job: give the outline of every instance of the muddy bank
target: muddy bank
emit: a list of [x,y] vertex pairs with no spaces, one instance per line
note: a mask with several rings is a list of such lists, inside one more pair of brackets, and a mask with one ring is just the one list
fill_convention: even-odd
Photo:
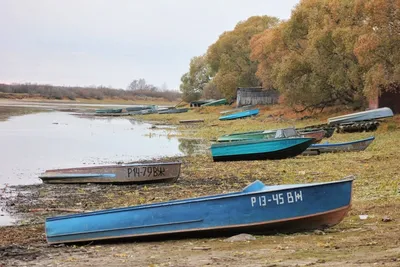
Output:
[[[353,208],[341,223],[334,227],[323,231],[308,232],[289,235],[277,235],[257,236],[256,240],[233,243],[225,242],[226,237],[153,241],[148,242],[132,239],[108,242],[94,242],[82,244],[50,246],[46,244],[43,226],[44,218],[55,215],[69,214],[68,210],[81,210],[86,211],[164,201],[240,190],[249,183],[258,178],[267,184],[288,183],[294,180],[287,174],[296,172],[296,182],[324,181],[338,178],[334,173],[330,174],[308,170],[301,167],[316,163],[311,157],[302,157],[280,161],[258,161],[246,162],[245,167],[241,162],[213,163],[209,155],[197,155],[174,159],[183,160],[181,178],[175,183],[131,185],[98,185],[94,184],[74,185],[49,185],[45,184],[9,187],[14,196],[7,200],[7,210],[20,216],[20,226],[6,227],[0,228],[0,262],[8,266],[93,266],[97,265],[124,266],[309,266],[370,266],[375,263],[387,266],[398,266],[400,262],[400,230],[398,226],[400,203],[398,193],[371,199],[364,199],[365,191],[360,190],[367,181],[372,181],[373,177],[363,176],[364,181],[356,180]],[[355,159],[351,152],[347,164],[343,164],[341,172],[345,171]],[[352,168],[356,175],[364,175],[363,168]],[[367,214],[369,219],[363,220],[359,219],[359,214]],[[320,164],[329,165],[330,160],[325,159]],[[385,222],[381,220],[386,216],[392,220]]]
[[[162,160],[182,160],[181,176],[176,183],[131,185],[48,185],[44,184],[8,187],[7,192],[11,197],[5,198],[7,211],[18,216],[20,225],[0,228],[0,266],[226,266],[400,266],[399,216],[400,202],[400,178],[398,170],[398,150],[392,141],[400,139],[399,123],[397,118],[389,123],[397,126],[388,128],[384,125],[374,134],[377,140],[364,152],[321,155],[317,157],[300,157],[276,161],[258,161],[214,163],[208,151],[181,158],[167,158]],[[256,236],[255,240],[230,243],[225,241],[226,237],[152,241],[145,242],[134,239],[104,243],[96,242],[82,244],[50,246],[46,244],[44,229],[44,218],[56,215],[68,214],[72,211],[87,211],[149,203],[237,191],[257,179],[267,184],[305,183],[337,180],[349,175],[355,175],[352,209],[340,224],[324,231],[306,232],[288,235],[274,235]],[[158,115],[151,115],[147,118],[172,124],[181,119],[206,117],[206,121],[202,125],[178,126],[185,136],[209,139],[228,132],[267,128],[277,128],[292,122],[269,122],[266,113],[257,118],[235,122],[217,122],[218,113],[204,114],[202,110],[176,116],[164,115],[165,121]],[[354,140],[366,137],[369,133],[335,135],[329,142]],[[183,144],[184,150],[193,150],[189,144]],[[360,219],[360,215],[368,215],[366,219]]]

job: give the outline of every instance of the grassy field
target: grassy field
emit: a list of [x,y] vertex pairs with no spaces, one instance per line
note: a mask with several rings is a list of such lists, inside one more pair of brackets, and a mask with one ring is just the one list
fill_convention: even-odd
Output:
[[[24,226],[0,228],[1,235],[0,244],[9,249],[11,245],[19,244],[20,254],[33,253],[29,248],[34,248],[36,259],[29,261],[38,265],[90,266],[94,264],[126,266],[314,266],[400,266],[400,227],[400,173],[398,165],[399,154],[397,144],[400,139],[400,115],[387,120],[374,132],[335,134],[328,140],[322,142],[350,141],[374,135],[376,139],[365,151],[309,156],[298,156],[294,158],[274,161],[213,162],[209,151],[178,158],[183,163],[181,177],[175,184],[159,184],[120,186],[98,185],[64,186],[40,185],[15,187],[16,196],[11,203],[13,209],[24,216]],[[236,191],[257,179],[267,184],[307,183],[338,180],[350,175],[355,175],[352,209],[340,224],[328,230],[284,235],[258,236],[255,241],[232,243],[224,242],[224,238],[192,239],[153,242],[97,244],[85,246],[44,247],[43,222],[45,217],[58,214],[50,211],[32,213],[28,210],[44,207],[93,210],[141,204]],[[292,126],[299,127],[327,122],[325,118],[349,112],[339,109],[333,109],[317,115],[293,113],[280,107],[263,108],[257,117],[233,121],[218,121],[219,112],[229,107],[210,107],[194,109],[182,114],[134,116],[140,120],[146,120],[161,128],[165,124],[176,125],[177,129],[170,133],[179,137],[205,139],[207,144],[220,135],[233,132],[277,128]],[[205,123],[182,125],[178,120],[205,119]],[[5,264],[13,263],[13,259],[6,256]],[[359,215],[369,215],[366,220],[360,219]],[[19,258],[15,263],[27,263]],[[177,160],[173,158],[164,160]]]

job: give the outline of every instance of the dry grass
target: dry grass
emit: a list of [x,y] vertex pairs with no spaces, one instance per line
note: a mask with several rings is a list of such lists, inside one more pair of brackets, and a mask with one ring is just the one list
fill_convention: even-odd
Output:
[[[366,151],[308,156],[300,156],[290,159],[271,161],[224,162],[214,163],[209,152],[197,155],[183,157],[181,178],[175,184],[160,184],[117,186],[98,185],[64,186],[40,185],[20,187],[16,189],[31,194],[19,194],[13,205],[14,209],[24,213],[29,208],[52,207],[83,208],[91,210],[156,202],[242,190],[244,186],[257,179],[267,184],[305,183],[337,180],[349,175],[355,175],[352,210],[339,225],[319,234],[313,232],[284,235],[263,236],[254,241],[241,243],[226,243],[219,239],[205,239],[168,241],[153,243],[131,243],[119,245],[114,252],[110,252],[110,244],[100,247],[98,256],[89,256],[94,262],[97,258],[103,263],[110,263],[114,261],[113,253],[126,253],[132,251],[135,261],[147,265],[162,266],[167,256],[168,261],[178,265],[184,261],[184,266],[198,266],[209,260],[211,265],[220,264],[224,266],[264,265],[270,266],[397,266],[400,260],[399,239],[400,231],[398,224],[400,217],[400,173],[398,165],[398,150],[397,143],[400,138],[400,115],[382,124],[377,132],[369,133],[335,134],[328,142],[355,140],[373,135],[377,138]],[[157,114],[137,117],[158,124],[176,124],[181,136],[211,139],[225,133],[262,129],[277,128],[294,125],[298,127],[326,122],[327,113],[303,120],[281,112],[276,108],[262,109],[260,116],[248,119],[222,122],[218,120],[219,112],[229,107],[211,107],[192,110],[187,113],[164,115]],[[197,119],[205,119],[205,123],[185,125],[179,125],[178,120]],[[39,222],[51,214],[29,214],[28,221]],[[210,252],[193,252],[193,246],[210,246]],[[157,256],[149,258],[152,254],[147,248],[152,246],[157,246]],[[31,237],[34,241],[40,233],[32,230]],[[366,220],[360,220],[359,214],[366,214],[370,217]],[[17,239],[7,240],[6,244],[22,242]],[[391,218],[392,222],[382,222],[384,216]],[[58,248],[57,253],[69,250]],[[62,255],[54,257],[63,260]],[[146,248],[139,251],[139,247]]]

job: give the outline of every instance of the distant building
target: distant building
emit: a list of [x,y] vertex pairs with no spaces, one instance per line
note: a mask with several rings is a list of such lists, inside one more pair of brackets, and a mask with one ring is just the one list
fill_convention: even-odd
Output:
[[376,95],[375,97],[370,98],[369,105],[369,109],[374,109],[384,107],[390,107],[394,114],[399,114],[400,112],[400,91],[394,92],[388,92],[384,91],[380,95]]
[[260,87],[250,87],[248,88],[237,88],[237,107],[248,105],[255,105],[260,104],[265,105],[269,105],[278,104],[279,94],[277,90],[269,89],[264,89]]

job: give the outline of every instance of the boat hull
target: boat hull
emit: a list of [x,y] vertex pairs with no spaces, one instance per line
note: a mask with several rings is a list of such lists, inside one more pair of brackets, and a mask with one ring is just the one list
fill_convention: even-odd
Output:
[[235,142],[227,144],[213,144],[211,147],[212,156],[214,161],[229,161],[252,160],[262,160],[271,159],[271,160],[288,158],[297,156],[307,149],[315,140],[311,138],[284,138],[282,139],[271,139],[256,141]]
[[202,106],[216,106],[223,105],[227,104],[227,100],[225,99],[218,99],[220,100],[210,101],[206,103],[202,104]]
[[125,208],[107,210],[50,218],[46,219],[45,227],[47,240],[50,244],[134,237],[153,236],[160,236],[184,234],[184,237],[201,233],[215,235],[244,232],[258,234],[277,232],[293,232],[301,230],[319,229],[333,226],[342,220],[351,205],[352,179],[333,182],[313,184],[297,185],[265,186],[253,190],[213,196],[151,204]]
[[105,113],[121,113],[122,111],[122,109],[101,109],[99,110],[95,110],[95,113],[100,113],[98,114]]
[[167,114],[182,113],[188,112],[189,109],[187,108],[182,108],[180,109],[169,109],[164,111],[160,111],[157,113],[162,114]]
[[326,133],[326,131],[324,130],[317,130],[313,131],[299,131],[298,133],[303,136],[306,137],[310,138],[314,138],[315,139],[314,143],[319,143],[324,137]]
[[390,108],[384,107],[385,108],[380,108],[366,111],[349,114],[344,115],[330,118],[328,118],[328,125],[336,125],[344,123],[356,122],[363,121],[373,120],[390,117],[393,117],[393,112]]
[[133,107],[127,107],[126,110],[128,112],[138,111],[142,110],[151,109],[154,107],[152,106],[135,106]]
[[259,114],[259,110],[257,109],[253,110],[248,110],[232,114],[220,117],[219,120],[232,120],[249,117],[258,115]]
[[61,184],[72,183],[138,183],[164,181],[174,181],[178,179],[180,172],[181,162],[170,162],[168,163],[148,163],[126,164],[105,166],[101,166],[77,168],[60,169],[48,170],[38,177],[45,183]]
[[190,120],[179,120],[179,123],[183,124],[196,123],[203,123],[204,121],[204,119],[194,119]]
[[311,145],[307,150],[303,152],[306,155],[317,155],[323,153],[332,153],[343,152],[362,151],[366,149],[373,141],[375,139],[374,137],[370,137],[370,138],[363,139],[350,142],[325,144],[321,144]]

